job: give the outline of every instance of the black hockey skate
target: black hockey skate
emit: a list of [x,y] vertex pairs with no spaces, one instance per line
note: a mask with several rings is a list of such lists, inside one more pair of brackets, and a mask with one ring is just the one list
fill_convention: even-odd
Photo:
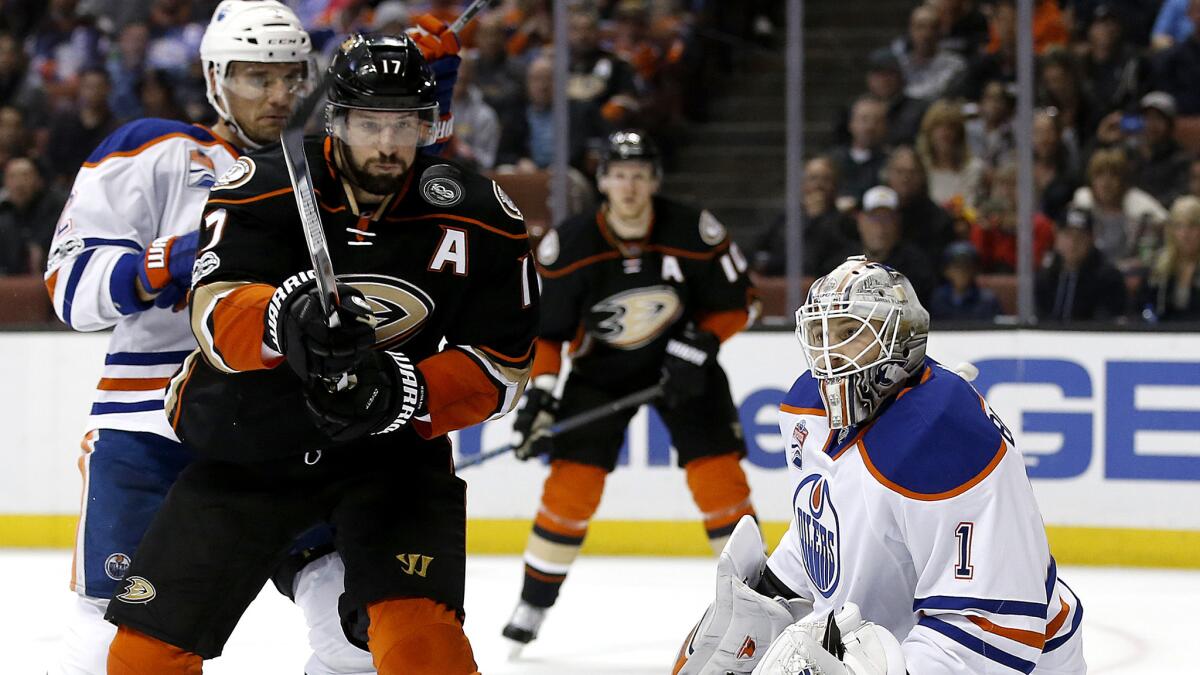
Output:
[[525,645],[536,639],[540,627],[545,617],[548,608],[536,607],[524,601],[519,601],[508,623],[502,630],[502,635],[513,642],[510,652],[510,659],[518,657]]

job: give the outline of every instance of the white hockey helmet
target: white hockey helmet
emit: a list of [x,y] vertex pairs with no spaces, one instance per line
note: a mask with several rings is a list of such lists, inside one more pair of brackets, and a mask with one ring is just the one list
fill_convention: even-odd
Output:
[[906,277],[888,266],[867,260],[864,256],[853,256],[811,285],[806,302],[796,312],[796,331],[812,374],[819,382],[821,394],[832,429],[846,428],[870,419],[882,403],[902,388],[907,380],[920,372],[923,365],[929,325],[929,316]]
[[241,143],[250,148],[256,148],[260,145],[247,137],[226,105],[224,94],[224,85],[231,62],[284,63],[306,63],[306,78],[312,78],[316,68],[311,56],[312,47],[310,37],[293,11],[277,0],[223,0],[217,7],[203,36],[200,47],[200,53],[205,75],[207,99],[223,120],[233,129]]

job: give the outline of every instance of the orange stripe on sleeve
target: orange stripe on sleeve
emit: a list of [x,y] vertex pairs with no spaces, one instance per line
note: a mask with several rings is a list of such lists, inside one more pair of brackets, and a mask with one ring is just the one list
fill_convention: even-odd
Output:
[[743,308],[702,314],[697,323],[698,329],[713,333],[722,343],[745,328],[749,319],[749,312]]
[[998,625],[984,618],[968,614],[967,618],[978,627],[987,632],[1004,637],[1039,650],[1043,648],[1046,638],[1043,634],[1033,631],[1012,628]]
[[99,383],[96,389],[106,391],[151,391],[164,389],[171,379],[167,377],[161,378],[102,378]]
[[533,363],[531,369],[530,377],[534,378],[544,374],[558,375],[561,371],[562,361],[562,342],[554,341],[538,338],[535,342]]
[[427,408],[430,419],[429,425],[414,426],[424,438],[432,438],[479,423],[491,416],[500,403],[498,387],[477,362],[458,349],[447,349],[420,362],[418,366],[425,380],[427,388]]
[[262,350],[265,312],[275,289],[268,284],[250,284],[239,288],[218,301],[212,313],[214,346],[228,366],[238,371],[262,370],[275,367],[282,360],[277,358],[268,363],[262,359]]
[[54,303],[55,292],[58,276],[58,270],[56,270],[46,279],[45,284],[51,303]]
[[1060,610],[1056,616],[1048,623],[1045,634],[1045,639],[1049,639],[1056,635],[1066,620],[1070,609],[1069,605],[1059,596],[1060,604]]
[[293,188],[289,186],[272,191],[246,198],[238,199],[232,199],[210,198],[208,204],[228,204],[232,205],[249,203],[267,199],[292,192]]
[[786,404],[780,404],[780,410],[788,413],[805,415],[826,416],[826,412],[822,409],[797,407]]

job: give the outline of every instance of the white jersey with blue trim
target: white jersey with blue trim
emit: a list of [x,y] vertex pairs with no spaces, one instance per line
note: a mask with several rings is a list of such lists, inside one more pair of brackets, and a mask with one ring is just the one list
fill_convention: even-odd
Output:
[[56,228],[44,279],[58,317],[76,331],[94,331],[114,327],[87,427],[149,432],[175,439],[163,409],[164,389],[170,377],[196,346],[186,312],[150,306],[138,301],[134,284],[144,248],[158,237],[183,234],[198,229],[210,187],[236,160],[238,152],[204,126],[160,119],[141,119],[122,126],[102,142],[82,164]]
[[781,404],[780,423],[793,485],[793,522],[767,563],[773,573],[794,591],[815,599],[814,616],[823,617],[848,602],[857,603],[865,619],[886,627],[901,642],[909,674],[960,673],[1085,673],[1079,627],[1084,613],[1077,597],[1057,576],[1040,513],[1020,455],[1010,433],[973,387],[953,372],[928,358],[918,383],[905,389],[869,423],[831,433],[815,379],[807,372],[798,379]]

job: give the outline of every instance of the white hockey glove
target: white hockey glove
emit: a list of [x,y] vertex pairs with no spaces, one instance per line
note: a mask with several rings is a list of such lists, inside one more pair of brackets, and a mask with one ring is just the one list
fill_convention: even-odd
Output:
[[847,603],[833,619],[834,623],[830,627],[828,618],[798,622],[787,628],[770,646],[755,669],[752,675],[905,675],[906,669],[900,645],[896,638],[882,626],[862,620],[858,607],[853,603]]
[[767,645],[790,624],[811,611],[813,603],[806,599],[786,600],[780,597],[769,598],[753,590],[759,582],[766,564],[763,541],[757,525],[751,516],[744,516],[731,535],[720,556],[717,567],[716,597],[682,645],[672,675],[748,675],[762,656]]

